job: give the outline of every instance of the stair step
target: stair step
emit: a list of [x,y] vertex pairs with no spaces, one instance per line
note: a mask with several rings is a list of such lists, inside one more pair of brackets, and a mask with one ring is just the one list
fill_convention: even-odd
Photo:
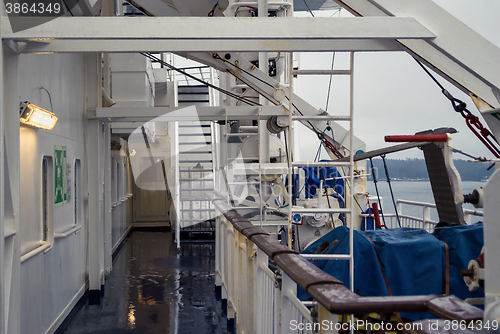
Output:
[[[184,222],[203,222],[215,219],[213,218],[202,218],[198,219],[182,219],[179,221]],[[193,232],[195,232],[194,230]]]
[[183,142],[178,144],[181,145],[205,145],[203,144],[209,145],[212,143],[210,142],[202,141],[200,142]]
[[180,137],[185,136],[211,136],[211,133],[183,133],[179,134]]
[[178,103],[207,103],[210,101],[208,100],[196,100],[192,99],[194,100],[179,100]]
[[212,160],[203,160],[198,159],[194,160],[179,160],[179,163],[212,163]]
[[211,199],[203,198],[197,198],[185,199],[181,198],[180,201],[188,202],[191,201],[211,201]]
[[210,127],[210,124],[179,124],[179,127],[182,128],[191,128],[195,127],[195,128],[199,127],[203,127],[205,128]]
[[178,94],[181,95],[209,95],[209,92],[207,91],[202,91],[198,92],[194,91],[187,92],[179,91]]
[[201,84],[197,85],[181,85],[177,88],[180,90],[188,88],[199,88],[203,87],[208,88],[208,86],[206,85]]
[[181,151],[183,152],[179,152],[179,154],[210,154],[213,152],[211,151]]

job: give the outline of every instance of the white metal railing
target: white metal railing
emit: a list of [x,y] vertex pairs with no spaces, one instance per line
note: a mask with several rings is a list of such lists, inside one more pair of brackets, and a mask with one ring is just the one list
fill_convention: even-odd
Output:
[[[222,215],[218,213],[216,220],[216,284],[221,287],[222,298],[227,299],[228,308],[227,312],[228,318],[233,318],[236,314],[241,315],[236,317],[238,332],[270,334],[275,333],[313,333],[308,329],[307,323],[313,323],[310,309],[296,297],[297,285],[287,274],[281,271],[274,272],[268,267],[269,259],[266,253],[233,227],[231,223]],[[299,328],[304,328],[304,330],[292,331],[290,325]]]
[[[196,78],[205,82],[209,82],[211,83],[214,70],[208,66],[195,66],[189,67],[181,68],[181,70],[190,75]],[[177,74],[177,80],[179,85],[190,86],[194,85],[198,85],[201,83],[190,77],[185,74]],[[168,78],[172,78],[175,71],[167,68],[167,74]]]
[[[439,222],[431,219],[431,209],[436,209],[436,204],[399,199],[396,202],[396,207],[401,225],[401,227],[406,227],[424,229],[429,232],[433,232],[435,225]],[[422,217],[416,217],[404,214],[403,211],[403,205],[417,207],[422,207]],[[399,227],[397,217],[395,213],[384,213],[385,222],[388,228],[395,228]],[[472,221],[472,217],[483,217],[483,212],[475,210],[463,209],[466,223],[471,225]],[[361,217],[368,217],[368,214],[362,214]]]
[[[360,319],[356,320],[352,316],[348,319],[347,315],[355,313],[366,314],[375,312],[386,313],[401,312],[403,307],[405,311],[414,312],[429,311],[446,319],[481,319],[484,313],[478,309],[470,309],[469,305],[455,297],[430,295],[418,296],[363,297],[355,294],[336,279],[326,274],[295,252],[280,243],[262,229],[254,225],[243,217],[223,200],[214,200],[218,216],[216,220],[216,280],[222,289],[222,297],[227,300],[227,317],[235,320],[237,333],[302,333],[337,334],[340,329],[354,331],[348,321],[353,321],[358,327]],[[298,284],[314,298],[314,302],[303,302],[296,297]],[[449,309],[450,297],[457,305],[453,310]],[[339,314],[344,315],[339,323]]]
[[276,315],[275,303],[276,293],[276,285],[278,282],[276,278],[274,273],[264,263],[260,263],[257,269],[260,273],[258,274],[259,280],[258,284],[263,291],[263,296],[269,296],[260,302],[261,306],[259,310],[258,318],[263,319],[263,321],[258,324],[258,333],[268,334],[269,333],[274,333],[276,329],[274,319]]

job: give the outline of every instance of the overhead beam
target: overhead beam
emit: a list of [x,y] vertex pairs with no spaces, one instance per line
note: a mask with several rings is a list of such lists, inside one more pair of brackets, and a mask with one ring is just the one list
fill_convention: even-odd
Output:
[[[38,26],[18,32],[13,33],[8,20],[2,20],[3,39],[30,43],[20,46],[20,52],[124,52],[151,51],[243,51],[268,50],[313,51],[332,50],[337,48],[328,45],[333,41],[338,41],[341,49],[352,49],[383,50],[399,48],[392,42],[396,39],[433,39],[435,35],[412,18],[299,18],[287,17],[271,19],[262,18],[170,17],[143,17],[139,18],[121,17],[61,17]],[[372,40],[384,40],[390,43],[377,43]]]
[[[97,108],[88,112],[87,119],[99,119],[103,121],[115,123],[125,123],[120,127],[125,128],[134,126],[139,127],[144,123],[150,121],[213,121],[238,120],[254,120],[259,114],[261,119],[266,119],[274,115],[284,115],[288,111],[281,106],[244,106],[222,107],[191,106],[191,107],[122,107]],[[116,130],[119,126],[115,124],[112,127]]]
[[60,17],[39,26],[13,33],[8,20],[2,20],[2,27],[3,37],[8,39],[50,41],[50,39],[89,40],[103,39],[184,40],[198,41],[203,40],[232,39],[236,40],[269,39],[279,40],[292,38],[315,39],[372,39],[383,38],[387,39],[426,38],[432,38],[436,36],[412,18],[314,18],[275,18],[271,20],[267,18],[246,18],[240,17],[228,18],[206,17],[143,17],[139,18],[121,17]]
[[278,42],[266,39],[239,40],[221,39],[203,40],[186,42],[185,40],[147,40],[135,39],[125,40],[121,39],[109,40],[95,40],[86,44],[79,40],[52,40],[48,43],[33,42],[24,42],[16,43],[10,40],[10,45],[16,48],[16,52],[23,54],[77,53],[91,53],[102,52],[113,53],[132,52],[136,53],[141,52],[256,52],[264,51],[299,52],[325,52],[329,51],[346,52],[352,51],[357,52],[400,51],[406,50],[399,43],[389,39],[297,39],[283,39]]

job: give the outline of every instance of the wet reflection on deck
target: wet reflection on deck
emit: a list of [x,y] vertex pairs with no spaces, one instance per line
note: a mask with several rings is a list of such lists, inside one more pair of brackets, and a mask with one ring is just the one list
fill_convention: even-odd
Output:
[[194,333],[198,334],[211,333],[226,333],[226,320],[221,311],[221,303],[215,299],[215,248],[213,243],[182,243],[179,253],[174,248],[171,232],[152,232],[134,231],[125,242],[114,262],[112,271],[106,280],[105,293],[100,305],[86,305],[73,317],[64,334],[97,333],[163,333]]

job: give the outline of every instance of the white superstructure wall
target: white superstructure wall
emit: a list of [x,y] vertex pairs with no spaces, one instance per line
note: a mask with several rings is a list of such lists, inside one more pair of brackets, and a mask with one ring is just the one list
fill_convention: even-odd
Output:
[[[19,97],[21,101],[27,100],[56,114],[59,120],[54,129],[50,131],[20,125],[20,195],[21,199],[20,224],[21,256],[25,255],[41,247],[43,242],[49,243],[48,248],[21,262],[21,333],[45,333],[57,329],[53,325],[74,299],[85,291],[87,268],[87,213],[87,188],[85,142],[85,60],[82,54],[70,55],[19,55]],[[54,189],[56,178],[66,182],[66,201],[55,204],[56,198]],[[66,160],[59,161],[60,157],[55,157],[57,148],[65,148]],[[65,164],[66,176],[55,174],[59,164]],[[80,230],[65,236],[65,232],[79,226]],[[46,182],[47,194],[43,193],[43,182]],[[48,213],[44,223],[44,209]],[[75,189],[75,171],[78,179]],[[47,165],[43,171],[44,160]],[[48,225],[45,233],[44,224]]]
[[[118,137],[111,137],[110,126],[98,120],[87,120],[87,110],[100,104],[100,55],[70,54],[51,54],[47,55],[10,55],[18,61],[17,69],[10,69],[9,77],[4,76],[4,87],[10,85],[9,91],[18,92],[18,96],[9,96],[10,100],[28,101],[52,112],[59,118],[54,130],[43,130],[17,123],[11,132],[16,132],[15,127],[19,126],[19,227],[16,236],[19,240],[20,258],[12,257],[13,261],[20,261],[20,274],[16,275],[15,271],[3,271],[4,280],[13,282],[11,291],[19,290],[19,294],[12,294],[11,309],[16,312],[15,304],[19,303],[19,314],[13,318],[21,319],[19,333],[53,333],[59,326],[86,291],[90,289],[98,294],[111,267],[111,256],[132,226],[132,181],[126,141]],[[19,111],[11,102],[8,112],[15,116]],[[112,147],[112,140],[119,145]]]

